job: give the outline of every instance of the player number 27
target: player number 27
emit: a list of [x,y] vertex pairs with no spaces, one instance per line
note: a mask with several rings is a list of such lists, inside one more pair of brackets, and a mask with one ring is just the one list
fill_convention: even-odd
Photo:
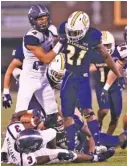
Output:
[[[68,45],[67,48],[68,51],[70,51],[67,55],[67,63],[71,65],[74,65],[74,60],[72,59],[75,54],[76,51],[74,46],[70,45]],[[77,66],[81,65],[82,60],[84,57],[87,51],[83,50],[81,50],[78,55],[79,55],[77,59],[76,64]]]

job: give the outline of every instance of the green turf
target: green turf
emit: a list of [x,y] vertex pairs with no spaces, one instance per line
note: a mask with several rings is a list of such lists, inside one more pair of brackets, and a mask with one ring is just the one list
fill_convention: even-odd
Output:
[[[115,155],[112,158],[105,162],[101,163],[81,163],[79,164],[78,165],[82,166],[86,165],[84,166],[127,166],[127,150],[123,150],[119,148],[117,148],[116,151]],[[4,131],[14,110],[16,98],[16,96],[17,95],[13,94],[13,104],[11,108],[11,109],[6,110],[2,108],[1,117],[1,130]],[[118,126],[114,134],[118,134],[122,132],[122,119],[123,115],[127,109],[127,91],[124,91],[123,96],[123,111],[121,116],[120,119]],[[103,129],[105,132],[107,128],[109,123],[110,117],[109,115],[105,118],[104,123],[104,127]],[[93,92],[93,108],[96,113],[97,108],[98,108],[95,95]],[[69,166],[77,165],[77,164],[69,163],[66,163],[61,165],[64,166],[69,164]],[[7,164],[0,164],[3,166],[7,166]],[[58,166],[62,164],[57,164],[57,166]]]

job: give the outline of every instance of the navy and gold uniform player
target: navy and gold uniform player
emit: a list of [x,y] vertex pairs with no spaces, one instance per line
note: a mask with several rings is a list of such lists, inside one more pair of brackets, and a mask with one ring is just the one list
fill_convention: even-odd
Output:
[[[116,61],[116,65],[120,72],[121,71],[122,71],[124,66],[127,64],[127,26],[125,26],[124,34],[123,32],[125,42],[118,46],[117,45],[117,49],[119,53],[119,55],[120,55],[118,60]],[[115,74],[111,71],[109,71],[106,83],[106,86],[107,84],[109,88],[111,85],[112,85],[116,78]],[[123,128],[126,132],[127,129],[127,111],[123,118]],[[107,96],[108,92],[107,94],[108,89],[106,90],[107,89],[103,89],[102,94],[103,98],[105,98],[106,100]]]
[[[92,58],[92,55],[97,51],[104,57],[105,61],[109,67],[114,71],[121,83],[121,76],[118,70],[117,70],[114,62],[101,42],[101,32],[98,30],[94,28],[90,27],[90,23],[89,16],[85,13],[82,11],[76,11],[70,15],[66,23],[61,24],[60,29],[59,27],[59,32],[63,32],[65,30],[61,30],[61,28],[65,27],[65,29],[67,40],[64,40],[64,45],[63,50],[65,54],[65,68],[66,70],[65,75],[63,79],[61,90],[61,101],[62,111],[64,118],[64,124],[67,135],[68,145],[69,149],[74,150],[75,144],[74,146],[75,128],[75,123],[73,119],[74,110],[76,105],[76,101],[78,100],[80,106],[83,111],[85,116],[87,119],[88,126],[92,134],[98,134],[99,130],[99,127],[98,122],[94,113],[92,110],[91,99],[91,90],[89,78],[89,70],[90,62]],[[64,38],[63,34],[60,38]]]
[[[110,88],[108,92],[108,99],[105,101],[104,102],[101,98],[101,92],[104,87],[104,90],[107,86],[105,85],[107,78],[108,73],[110,69],[109,68],[102,57],[98,55],[96,62],[93,64],[92,65],[92,71],[94,67],[96,71],[94,74],[95,90],[99,107],[98,114],[98,119],[100,123],[100,128],[102,127],[102,123],[104,118],[110,110],[111,115],[111,119],[108,130],[107,131],[108,134],[113,134],[117,125],[122,109],[122,93],[119,86],[118,85],[118,79],[115,80],[115,81]],[[116,46],[115,45],[115,40],[113,36],[110,32],[106,31],[102,31],[102,43],[105,47],[114,60],[115,61],[117,61],[118,60],[120,56]]]

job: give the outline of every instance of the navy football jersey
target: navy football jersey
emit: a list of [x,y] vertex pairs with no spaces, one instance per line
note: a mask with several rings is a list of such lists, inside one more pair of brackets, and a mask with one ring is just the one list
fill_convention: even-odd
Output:
[[[94,73],[94,78],[96,82],[101,84],[103,87],[105,83],[106,82],[108,73],[110,69],[104,61],[104,58],[98,54],[97,56],[96,54],[96,60],[94,57],[94,62],[93,62],[97,69],[97,72]],[[114,61],[118,60],[119,59],[120,59],[119,53],[117,49],[117,46],[116,46],[114,51],[112,55],[111,55]],[[118,81],[116,79],[116,81],[114,83]]]
[[[65,54],[65,68],[69,71],[73,73],[78,74],[89,73],[89,67],[91,60],[93,57],[94,52],[96,51],[95,49],[97,45],[101,43],[101,37],[102,35],[100,31],[94,28],[90,27],[85,36],[80,40],[76,42],[73,42],[69,40],[67,40],[64,46],[63,51]],[[63,28],[65,28],[64,24],[67,22],[65,22],[60,26],[59,31],[60,34],[61,32],[62,36],[65,31]]]

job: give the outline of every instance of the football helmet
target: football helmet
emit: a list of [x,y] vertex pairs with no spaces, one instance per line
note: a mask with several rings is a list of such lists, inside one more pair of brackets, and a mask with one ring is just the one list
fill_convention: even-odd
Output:
[[124,33],[123,32],[125,42],[127,43],[127,26],[125,26]]
[[21,131],[18,136],[16,140],[16,144],[17,150],[21,153],[26,153],[35,152],[35,151],[40,149],[42,147],[43,141],[42,137],[39,132],[39,131],[32,129],[26,129],[22,131]]
[[53,82],[57,83],[61,83],[63,77],[65,72],[65,67],[64,69],[65,62],[64,55],[65,54],[62,53],[58,54],[55,58],[50,64],[48,70],[48,75]]
[[89,16],[85,13],[82,11],[77,11],[73,13],[69,16],[69,17],[65,26],[65,30],[68,40],[75,41],[77,41],[83,38],[88,30],[90,25],[90,23]]
[[107,51],[110,55],[114,52],[115,48],[115,40],[113,35],[108,31],[102,31],[102,44],[106,47]]
[[[35,5],[31,6],[31,7],[28,12],[28,18],[30,23],[33,27],[34,28],[41,32],[43,32],[47,31],[51,21],[50,22],[50,17],[48,9],[44,6],[39,4],[37,5]],[[38,18],[42,18],[40,17],[47,17],[47,21],[43,23],[43,22],[38,23],[37,20]]]

